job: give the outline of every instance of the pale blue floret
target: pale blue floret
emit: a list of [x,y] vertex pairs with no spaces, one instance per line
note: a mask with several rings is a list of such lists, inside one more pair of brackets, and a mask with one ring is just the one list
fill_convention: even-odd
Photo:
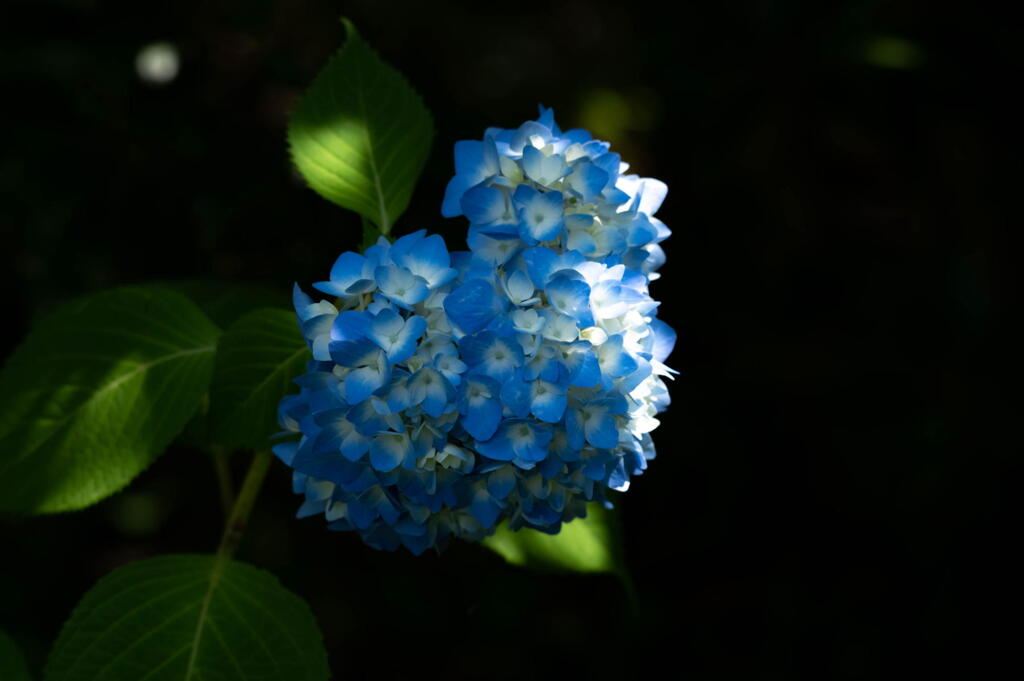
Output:
[[473,376],[466,379],[460,392],[459,410],[462,416],[460,423],[469,433],[472,437],[478,440],[487,440],[492,437],[501,421],[502,415],[502,404],[500,399],[501,387],[498,382],[487,376]]
[[568,178],[568,183],[573,192],[585,203],[589,203],[598,198],[606,187],[610,176],[608,172],[589,161],[584,161],[577,164]]
[[519,185],[512,197],[519,221],[519,236],[526,244],[534,244],[554,239],[564,230],[563,209],[563,195],[557,191],[542,193],[526,185]]
[[523,468],[532,468],[535,463],[544,459],[546,455],[546,448],[552,437],[550,426],[523,419],[506,419],[492,438],[484,442],[478,442],[477,447],[482,454],[497,461],[510,461]]
[[507,192],[495,187],[481,185],[469,189],[463,196],[460,203],[462,211],[475,224],[483,226],[506,224],[512,221],[512,217]]
[[405,268],[392,264],[376,267],[375,276],[380,292],[398,306],[409,311],[417,303],[421,302],[427,298],[429,290],[426,280],[414,274]]
[[485,279],[471,279],[457,288],[445,298],[444,307],[449,319],[464,333],[471,334],[484,329],[504,310],[505,304],[495,290],[493,283]]
[[563,177],[570,171],[563,155],[555,153],[548,155],[531,145],[526,145],[523,150],[522,168],[526,177],[543,186],[550,186]]
[[398,364],[403,362],[415,352],[417,342],[426,329],[427,323],[425,319],[417,315],[404,318],[394,310],[386,309],[378,313],[369,323],[365,331],[366,336],[385,352],[391,364]]
[[374,438],[370,448],[370,463],[376,471],[387,472],[393,470],[403,463],[412,452],[412,444],[407,434],[403,433],[381,433]]
[[484,375],[502,383],[512,378],[517,370],[523,365],[524,358],[521,346],[516,340],[501,336],[491,330],[461,338],[459,346],[461,355],[470,368],[469,375]]
[[412,274],[424,280],[429,289],[435,289],[451,281],[457,274],[456,270],[450,267],[450,257],[443,240],[439,235],[425,236],[425,229],[398,239],[391,248],[391,258],[395,264],[407,270]]
[[377,265],[376,260],[351,252],[344,252],[336,261],[330,273],[330,281],[317,283],[313,286],[322,292],[337,296],[350,295],[369,292],[376,288],[376,283],[374,279],[374,271]]

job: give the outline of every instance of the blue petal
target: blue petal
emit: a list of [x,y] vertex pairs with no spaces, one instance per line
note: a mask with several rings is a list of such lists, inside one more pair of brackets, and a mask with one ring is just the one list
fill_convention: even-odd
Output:
[[479,376],[467,380],[463,388],[463,397],[461,411],[463,415],[460,421],[465,429],[476,439],[481,441],[491,439],[502,419],[502,407],[498,397],[500,386],[490,378]]
[[392,525],[396,523],[401,515],[400,510],[392,500],[387,491],[380,486],[375,486],[370,488],[360,496],[360,500],[374,508],[385,523]]
[[333,341],[329,346],[331,357],[339,366],[352,367],[375,366],[379,359],[378,354],[380,350],[373,342],[367,339],[359,340]]
[[551,130],[546,126],[534,121],[527,121],[518,128],[511,137],[509,143],[509,148],[512,153],[519,154],[523,152],[526,145],[532,136],[538,136],[546,142],[551,139]]
[[478,440],[485,440],[492,437],[501,421],[502,415],[502,408],[499,401],[491,398],[477,405],[471,405],[461,419],[461,424],[471,436]]
[[627,245],[631,247],[636,247],[643,246],[653,241],[657,236],[657,229],[644,214],[640,214],[631,222],[627,232]]
[[405,319],[392,309],[384,309],[371,322],[367,331],[369,338],[387,353],[388,361],[394,365],[406,361],[415,351],[417,342],[427,327],[426,319],[416,315]]
[[387,472],[397,468],[411,451],[411,443],[407,435],[386,433],[376,436],[370,448],[370,463],[375,470]]
[[363,401],[384,385],[390,376],[390,368],[385,364],[383,368],[371,367],[366,367],[352,370],[345,376],[344,383],[345,399],[351,404],[356,404]]
[[409,380],[408,385],[412,404],[421,404],[424,411],[435,418],[440,417],[454,400],[454,390],[446,379],[434,369],[429,367],[424,367]]
[[429,293],[427,282],[421,277],[414,275],[405,268],[390,264],[376,268],[375,275],[380,292],[397,305],[405,309],[410,309],[414,305],[426,299]]
[[378,513],[373,508],[356,499],[353,499],[348,502],[348,506],[347,510],[349,519],[355,527],[362,530],[368,528],[373,521],[377,519]]
[[623,377],[619,385],[619,388],[625,395],[631,392],[653,373],[650,362],[642,357],[638,357],[633,359],[637,368],[632,372]]
[[517,457],[506,434],[507,427],[504,423],[498,429],[494,436],[486,441],[477,441],[477,450],[483,455],[495,460],[502,461],[511,461]]
[[586,282],[568,275],[565,270],[554,275],[545,287],[545,293],[554,308],[565,314],[573,317],[583,327],[592,326],[594,322],[590,304],[590,296],[591,290]]
[[305,446],[300,447],[293,462],[293,467],[302,473],[321,480],[340,481],[351,477],[350,471],[351,463],[341,456],[339,450],[335,447],[338,443],[336,435],[322,430],[318,435],[317,439],[330,441],[327,446],[316,447],[316,440],[307,440]]
[[418,248],[426,235],[426,229],[421,229],[398,238],[395,242],[391,244],[389,251],[389,255],[393,263],[404,266],[399,259],[402,255],[407,254],[413,250]]
[[272,452],[284,463],[289,466],[292,466],[292,462],[296,454],[298,443],[296,442],[288,442],[278,444],[272,447]]
[[454,151],[456,174],[468,176],[476,180],[475,184],[498,172],[497,159],[493,149],[493,143],[487,141],[469,140],[456,141]]
[[467,243],[473,254],[477,258],[488,263],[493,271],[493,266],[502,265],[518,253],[523,244],[517,238],[513,240],[502,238],[496,238],[484,233],[485,228],[470,226]]
[[[577,452],[583,448],[585,440],[584,424],[580,410],[576,409],[567,409],[565,416],[565,427],[567,438],[567,443],[570,450]],[[560,456],[565,459],[564,451]]]
[[593,446],[601,448],[613,448],[618,444],[619,434],[616,426],[614,417],[606,413],[602,415],[596,415],[585,422],[584,427],[587,441]]
[[[621,156],[613,152],[603,154],[593,159],[594,165],[604,171],[608,175],[611,185],[619,177],[619,170],[621,163]],[[627,195],[622,201],[629,200]]]
[[486,443],[478,443],[478,447],[482,453],[496,459],[500,458],[487,453],[484,448],[492,443],[497,443],[496,449],[499,454],[512,456],[501,460],[511,460],[528,464],[532,462],[542,461],[547,455],[546,449],[553,436],[550,426],[525,420],[507,419],[502,424],[497,433],[492,440]]
[[349,295],[360,293],[370,290],[374,287],[374,282],[368,278],[366,269],[367,259],[362,255],[352,252],[344,252],[338,258],[333,265],[330,276],[330,281],[314,283],[314,287],[323,292],[338,296]]
[[502,384],[501,391],[501,401],[516,417],[524,418],[530,413],[531,399],[531,386],[527,383],[517,377],[506,381]]
[[531,386],[532,390],[531,411],[539,420],[550,423],[556,423],[561,420],[566,408],[566,393],[564,388],[545,381],[535,381]]
[[563,195],[557,191],[541,193],[526,185],[519,185],[513,196],[513,201],[516,206],[520,229],[520,238],[531,244],[555,239],[564,228],[563,211]]
[[660,207],[666,196],[668,189],[666,184],[659,180],[651,178],[643,178],[641,181],[641,186],[640,190],[642,197],[638,207],[639,211],[652,217]]
[[293,286],[293,306],[301,320],[306,319],[302,311],[309,307],[313,302],[309,295],[303,292],[297,281]]
[[506,278],[506,286],[510,299],[517,305],[522,304],[533,296],[534,291],[534,287],[528,275],[521,270],[515,270]]
[[360,433],[353,427],[350,431],[346,431],[343,435],[340,446],[340,450],[343,456],[351,461],[355,461],[359,459],[368,452],[371,444],[371,438]]
[[368,313],[361,311],[347,310],[338,314],[333,323],[331,330],[331,340],[337,341],[358,340],[365,338],[371,321],[371,317]]
[[482,489],[474,493],[473,499],[469,509],[475,518],[485,527],[490,528],[494,526],[501,512],[502,508],[491,496],[486,489]]
[[609,173],[597,166],[588,162],[580,162],[568,177],[569,186],[586,202],[592,201],[605,188],[609,180]]
[[538,104],[539,115],[536,122],[552,130],[552,133],[557,136],[560,134],[554,118],[553,108],[545,107],[541,104]]
[[492,331],[486,331],[465,337],[460,340],[459,347],[464,360],[471,368],[471,373],[481,374],[502,383],[509,380],[523,364],[524,359],[521,347],[517,340],[502,338]]
[[465,283],[448,295],[445,299],[443,305],[448,316],[465,334],[472,334],[485,328],[503,309],[503,304],[491,283],[481,279],[473,279]]
[[671,353],[677,340],[676,331],[663,321],[656,318],[651,321],[650,325],[655,338],[652,354],[654,359],[659,362],[664,362]]
[[596,352],[603,375],[613,378],[620,378],[634,372],[638,367],[636,360],[632,357],[622,347],[623,340],[621,335],[617,334],[611,336],[601,345],[597,347]]
[[552,249],[545,247],[535,247],[527,249],[523,253],[523,260],[526,265],[528,274],[533,282],[535,287],[543,289],[558,262],[558,255]]
[[471,177],[456,175],[451,178],[447,185],[441,211],[443,217],[451,218],[456,217],[462,214],[460,205],[461,199],[467,190],[477,184]]
[[557,153],[547,156],[531,144],[523,148],[522,167],[524,172],[527,177],[541,185],[549,186],[561,179],[568,171],[568,167],[562,155]]
[[413,274],[425,280],[430,288],[436,288],[448,282],[458,273],[450,267],[451,261],[445,242],[441,236],[435,234],[417,241],[414,247],[407,249],[398,249],[398,241],[392,249],[392,258],[395,263],[407,269]]
[[517,478],[515,470],[512,466],[503,466],[490,473],[487,477],[487,488],[491,496],[496,499],[505,499],[516,485]]
[[580,341],[572,344],[568,350],[565,362],[570,371],[569,384],[576,387],[595,387],[601,379],[601,372],[597,357],[594,353],[589,342],[585,341]]
[[469,189],[463,196],[460,203],[463,213],[471,223],[478,225],[485,225],[504,221],[507,209],[505,195],[501,190],[482,185]]

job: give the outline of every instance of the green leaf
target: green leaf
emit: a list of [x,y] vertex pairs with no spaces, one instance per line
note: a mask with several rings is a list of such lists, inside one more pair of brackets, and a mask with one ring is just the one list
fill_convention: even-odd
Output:
[[163,451],[192,415],[209,383],[218,330],[196,306],[178,293],[160,288],[129,287],[111,290],[63,305],[38,324],[7,362],[0,376],[0,511],[47,513],[79,509],[101,500],[125,486]]
[[311,357],[293,312],[269,308],[255,311],[241,318],[223,334],[218,350],[210,392],[210,424],[214,441],[225,446],[261,449],[268,447],[270,436],[280,430],[277,424],[277,405],[282,397],[297,390],[292,381],[305,370],[306,363]]
[[135,562],[118,569],[101,579],[83,598],[57,638],[43,677],[48,681],[157,681],[161,680],[188,681],[203,679],[285,681],[324,680],[329,674],[321,635],[307,603],[283,587],[273,575],[243,563],[213,555],[170,555]]
[[[258,284],[197,279],[193,280],[176,280],[160,281],[159,285],[168,287],[181,293],[197,304],[210,319],[221,328],[226,328],[246,314],[260,308],[275,307],[291,310],[291,301],[286,292]],[[177,438],[179,442],[204,451],[210,444],[209,407],[208,397],[204,396],[195,414]]]
[[588,516],[563,524],[559,534],[552,535],[526,528],[515,531],[509,529],[505,523],[499,526],[495,534],[483,540],[483,544],[503,557],[509,563],[537,570],[624,574],[617,520],[614,514],[595,502],[588,506]]
[[278,307],[291,310],[290,290],[281,291],[270,287],[257,284],[198,279],[192,280],[162,281],[159,285],[178,291],[197,304],[208,317],[219,327],[226,328],[239,318],[256,309],[267,307]]
[[0,680],[7,681],[30,681],[31,677],[22,654],[13,641],[5,632],[0,631]]
[[289,124],[288,139],[294,163],[311,188],[330,201],[357,212],[372,221],[384,235],[388,235],[395,221],[407,207],[416,181],[427,158],[433,135],[432,117],[418,95],[399,72],[382,61],[362,39],[349,21],[344,20],[348,37],[343,48],[318,75],[298,104]]

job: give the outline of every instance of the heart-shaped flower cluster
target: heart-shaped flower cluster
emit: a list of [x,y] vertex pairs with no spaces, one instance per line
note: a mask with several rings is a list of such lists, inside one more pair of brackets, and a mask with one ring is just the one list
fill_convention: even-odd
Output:
[[663,364],[675,341],[675,333],[659,319],[647,286],[665,259],[659,244],[670,232],[654,215],[667,191],[664,183],[631,175],[609,145],[578,129],[562,133],[549,110],[515,130],[487,129],[483,141],[460,141],[455,146],[456,175],[449,184],[442,209],[444,216],[469,218],[468,251],[449,253],[441,237],[420,231],[389,242],[383,238],[363,254],[344,252],[333,266],[329,280],[313,286],[335,300],[315,302],[296,286],[295,309],[313,357],[299,383],[300,393],[281,400],[282,427],[302,437],[276,446],[274,452],[294,470],[294,489],[305,496],[299,517],[323,513],[332,529],[358,531],[370,546],[392,550],[403,544],[415,554],[442,545],[453,536],[476,541],[492,533],[499,522],[556,533],[562,523],[585,515],[587,502],[607,502],[606,489],[624,490],[655,454],[650,434],[670,399],[662,379],[674,373]]

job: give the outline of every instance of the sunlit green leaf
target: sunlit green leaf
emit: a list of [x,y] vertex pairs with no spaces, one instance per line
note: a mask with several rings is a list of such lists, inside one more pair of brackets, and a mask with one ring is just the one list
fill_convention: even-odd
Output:
[[108,291],[60,306],[53,314],[41,320],[6,363],[0,376],[0,511],[45,513],[81,509],[119,490],[148,466],[190,419],[208,385],[219,331],[197,306],[178,293],[157,287],[129,287]]
[[513,564],[539,570],[619,573],[622,569],[618,530],[614,514],[595,503],[589,505],[587,517],[564,524],[559,534],[551,535],[531,529],[509,530],[506,524],[500,525],[495,534],[485,539],[483,543]]
[[30,681],[31,677],[22,654],[13,641],[5,632],[0,631],[0,681]]
[[351,23],[345,21],[348,36],[345,45],[320,73],[301,99],[290,121],[288,138],[294,163],[311,188],[332,202],[357,212],[370,220],[386,235],[407,206],[417,179],[428,155],[433,133],[432,118],[419,97],[399,72],[382,61],[361,38]]
[[281,585],[273,575],[243,563],[209,555],[173,555],[149,559],[126,565],[103,578],[85,595],[60,633],[49,659],[44,678],[48,681],[198,681],[208,679],[227,681],[320,681],[329,677],[320,631],[306,603]]
[[310,352],[299,329],[295,314],[290,311],[266,308],[249,313],[232,325],[221,338],[210,391],[210,423],[213,440],[228,447],[267,448],[270,436],[280,430],[277,424],[277,405],[282,397],[297,390],[292,381],[304,371]]

